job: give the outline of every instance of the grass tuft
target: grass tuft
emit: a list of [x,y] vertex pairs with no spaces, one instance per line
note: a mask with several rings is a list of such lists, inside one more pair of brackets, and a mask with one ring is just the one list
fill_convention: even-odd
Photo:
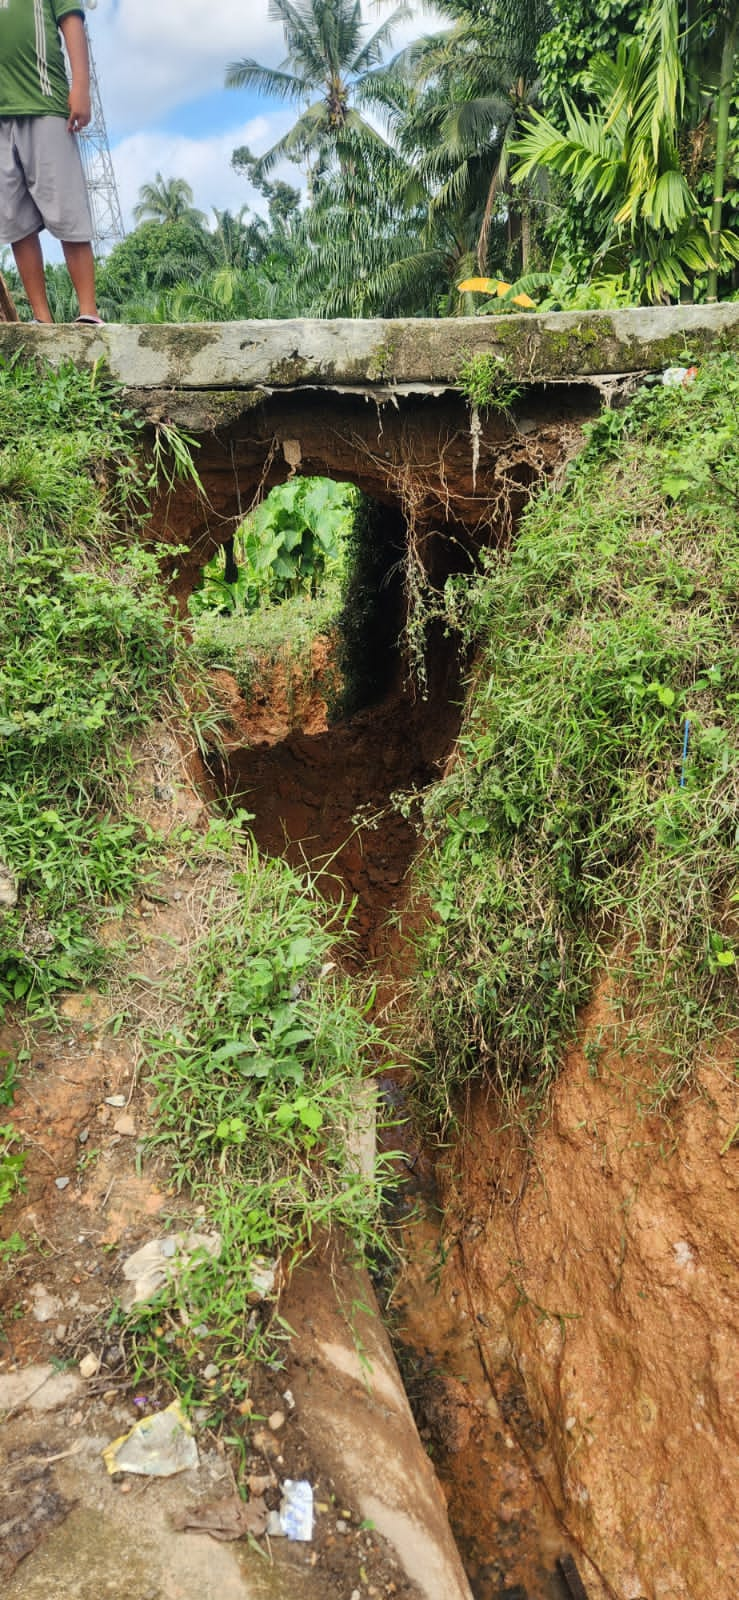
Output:
[[653,1102],[665,1103],[690,1076],[698,1051],[737,1021],[737,949],[739,781],[739,658],[737,633],[739,464],[739,366],[732,356],[709,360],[689,389],[645,388],[627,410],[596,422],[563,490],[544,490],[530,507],[507,560],[491,556],[478,578],[451,580],[446,593],[450,618],[478,651],[457,762],[426,803],[427,847],[417,881],[434,914],[421,939],[414,1027],[425,1038],[427,1070],[421,1074],[421,1095],[437,1115],[446,1116],[462,1084],[484,1070],[516,1110],[537,1105],[554,1077],[597,970],[605,970],[629,1018],[630,1036],[654,1062]]

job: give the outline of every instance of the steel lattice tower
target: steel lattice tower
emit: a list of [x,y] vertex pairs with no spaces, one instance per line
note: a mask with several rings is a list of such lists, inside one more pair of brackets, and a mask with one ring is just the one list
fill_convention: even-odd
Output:
[[[125,232],[92,47],[88,29],[88,45],[90,64],[91,122],[78,136],[79,147],[87,184],[93,225],[93,244],[96,254],[102,254],[125,237]],[[86,10],[91,0],[85,0]]]

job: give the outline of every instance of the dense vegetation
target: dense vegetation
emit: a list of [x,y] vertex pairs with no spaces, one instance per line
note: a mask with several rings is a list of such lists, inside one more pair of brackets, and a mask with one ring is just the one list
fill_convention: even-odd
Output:
[[700,1049],[737,1022],[737,831],[739,824],[739,643],[736,608],[739,568],[736,523],[739,474],[739,363],[729,355],[707,362],[690,386],[645,388],[627,409],[596,422],[563,490],[538,493],[506,562],[495,556],[475,581],[452,580],[447,591],[448,617],[479,650],[456,763],[427,799],[421,888],[435,915],[421,942],[414,1041],[425,1034],[428,1052],[424,1096],[439,1111],[482,1066],[512,1105],[540,1104],[598,970],[628,1018],[622,1034],[650,1065],[652,1102],[667,1100],[691,1073]]
[[[187,444],[170,429],[146,448],[141,427],[101,369],[45,371],[15,361],[0,365],[0,767],[0,1022],[57,1021],[58,993],[93,982],[104,991],[114,981],[123,1009],[114,1025],[139,1042],[153,1068],[158,1140],[169,1147],[175,1179],[205,1204],[209,1221],[224,1237],[222,1258],[199,1266],[186,1291],[193,1316],[174,1345],[162,1298],[146,1309],[133,1331],[143,1360],[185,1373],[206,1323],[219,1352],[240,1356],[260,1343],[261,1323],[250,1312],[248,1264],[255,1254],[298,1254],[317,1227],[343,1223],[361,1246],[373,1237],[379,1198],[377,1183],[359,1174],[347,1146],[362,1111],[358,1085],[383,1048],[366,1019],[364,1000],[327,955],[342,940],[342,912],[327,911],[310,882],[279,861],[264,863],[243,833],[243,815],[228,823],[214,816],[209,828],[175,827],[166,840],[140,819],[131,746],[136,736],[169,714],[199,734],[182,689],[202,707],[206,696],[195,657],[178,631],[154,553],[143,542],[143,517],[158,475],[188,468]],[[199,872],[196,899],[206,910],[177,975],[163,974],[162,1024],[154,1023],[156,983],[148,985],[146,1024],[129,993],[130,941],[122,915],[143,892],[156,896],[162,870]],[[8,1109],[0,1126],[0,1209],[22,1181],[23,1158]],[[22,1048],[0,1057],[0,1106],[12,1108]],[[207,706],[199,714],[213,738],[213,717]]]
[[[100,266],[100,305],[111,320],[225,320],[242,316],[444,314],[490,308],[477,291],[459,292],[474,273],[522,286],[548,308],[729,297],[739,289],[739,74],[736,0],[442,0],[436,9],[448,23],[390,60],[395,12],[373,33],[365,33],[359,0],[274,0],[285,31],[286,60],[278,71],[246,58],[227,67],[226,81],[232,88],[255,87],[296,107],[296,121],[277,145],[257,159],[244,147],[233,152],[232,164],[260,189],[265,214],[214,212],[208,225],[182,178],[157,178],[142,185],[136,229]],[[58,321],[73,314],[70,286],[63,268],[50,268],[50,299]],[[275,161],[286,156],[307,174],[307,192],[272,177]]]

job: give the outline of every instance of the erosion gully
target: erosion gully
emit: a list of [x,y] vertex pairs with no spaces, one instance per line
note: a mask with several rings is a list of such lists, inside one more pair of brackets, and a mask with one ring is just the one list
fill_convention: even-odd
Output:
[[[322,699],[268,672],[245,704],[228,672],[214,674],[219,694],[228,709],[227,759],[211,771],[226,805],[243,804],[253,816],[250,827],[261,850],[317,872],[326,897],[353,902],[349,963],[376,983],[378,1017],[390,1030],[404,1003],[411,953],[404,917],[408,871],[418,847],[418,832],[397,805],[397,795],[419,794],[440,776],[453,752],[461,715],[461,677],[457,656],[440,640],[434,652],[426,698],[399,680],[381,702],[329,727]],[[476,1314],[469,1287],[459,1226],[448,1219],[444,1204],[445,1182],[455,1151],[426,1148],[414,1132],[405,1097],[402,1071],[395,1071],[379,1086],[397,1122],[386,1135],[394,1149],[401,1148],[402,1194],[392,1216],[400,1235],[399,1267],[376,1284],[414,1414],[446,1495],[450,1519],[476,1600],[569,1600],[586,1592],[577,1588],[576,1551],[567,1541],[537,1473],[535,1429],[522,1386],[513,1377],[503,1392],[488,1380],[477,1337],[483,1317]],[[325,662],[317,660],[313,672],[319,682]]]

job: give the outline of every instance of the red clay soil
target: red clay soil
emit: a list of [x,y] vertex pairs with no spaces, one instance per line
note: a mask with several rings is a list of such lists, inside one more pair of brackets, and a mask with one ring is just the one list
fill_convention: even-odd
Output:
[[227,759],[212,766],[211,775],[231,803],[242,805],[254,815],[250,827],[263,853],[282,856],[297,868],[306,865],[321,874],[320,889],[329,900],[357,901],[350,925],[355,941],[357,966],[376,961],[387,948],[387,921],[401,901],[403,880],[417,849],[418,835],[412,821],[402,814],[393,796],[413,796],[438,779],[450,754],[459,725],[460,709],[446,696],[421,699],[400,688],[381,703],[329,728],[325,705],[319,693],[301,697],[294,686],[288,705],[282,679],[265,678],[247,707],[229,673],[214,674],[218,696],[227,707],[231,725],[227,737]]

